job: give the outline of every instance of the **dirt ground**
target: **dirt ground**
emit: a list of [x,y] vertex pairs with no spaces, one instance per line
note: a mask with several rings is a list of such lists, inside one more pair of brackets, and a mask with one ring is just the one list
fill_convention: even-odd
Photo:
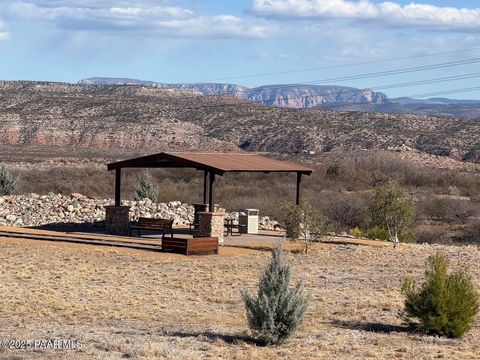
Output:
[[405,245],[399,248],[328,244],[316,244],[308,255],[297,252],[287,252],[287,260],[293,266],[294,280],[302,280],[311,296],[309,309],[304,323],[293,339],[279,347],[261,347],[251,339],[240,294],[241,289],[256,290],[259,278],[271,256],[267,247],[256,248],[222,247],[219,256],[190,257],[137,250],[43,241],[0,238],[0,340],[79,340],[82,346],[77,350],[35,348],[26,350],[0,349],[0,359],[84,359],[153,358],[182,359],[213,358],[236,359],[314,359],[360,359],[367,358],[390,359],[394,358],[411,359],[480,359],[480,318],[469,334],[460,340],[450,340],[413,333],[404,326],[398,315],[403,303],[400,287],[402,280],[407,276],[422,277],[425,258],[439,249],[445,251],[454,264],[461,260],[467,264],[476,283],[480,289],[480,248],[472,246],[459,247],[416,245]]

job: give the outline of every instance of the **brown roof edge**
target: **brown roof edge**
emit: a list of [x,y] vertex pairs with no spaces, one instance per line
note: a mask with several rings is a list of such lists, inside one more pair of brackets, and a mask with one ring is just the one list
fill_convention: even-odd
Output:
[[221,175],[226,172],[295,172],[310,175],[314,170],[302,164],[273,159],[256,154],[250,153],[234,152],[230,153],[178,152],[163,152],[161,153],[144,156],[112,163],[107,165],[108,170],[131,167],[157,168],[164,167],[181,168],[187,167],[214,172]]

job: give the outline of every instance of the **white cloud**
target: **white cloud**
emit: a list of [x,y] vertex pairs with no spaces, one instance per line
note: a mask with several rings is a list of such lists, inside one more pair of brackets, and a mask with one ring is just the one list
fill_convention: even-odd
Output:
[[355,1],[343,0],[252,0],[251,12],[268,17],[290,17],[310,19],[335,18],[341,18],[362,21],[372,21],[390,24],[397,26],[401,25],[408,26],[415,25],[425,27],[464,30],[480,29],[480,8],[469,8],[441,7],[433,5],[412,3],[403,6],[394,2],[386,2],[375,4],[368,0]]
[[5,29],[5,27],[4,23],[0,20],[0,41],[3,41],[8,39],[10,35]]
[[59,28],[86,31],[107,31],[111,32],[120,31],[138,31],[148,35],[174,38],[178,37],[205,38],[216,37],[227,38],[231,37],[240,38],[254,38],[263,39],[275,34],[278,30],[263,19],[248,19],[229,15],[207,16],[197,15],[191,10],[173,6],[161,6],[138,2],[132,7],[120,1],[115,2],[115,6],[110,6],[107,1],[94,2],[90,0],[65,1],[55,0],[36,2],[14,2],[7,7],[6,14],[12,18],[55,23]]

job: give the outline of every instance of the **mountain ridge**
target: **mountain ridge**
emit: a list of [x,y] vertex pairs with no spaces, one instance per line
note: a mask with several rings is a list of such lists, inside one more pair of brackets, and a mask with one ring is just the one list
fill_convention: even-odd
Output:
[[264,85],[253,88],[249,88],[245,86],[227,83],[182,83],[176,84],[147,81],[125,78],[111,78],[95,77],[79,80],[78,84],[111,85],[131,85],[188,90],[195,90],[200,92],[204,95],[210,95],[227,94],[237,96],[247,100],[252,100],[267,105],[295,108],[310,108],[323,103],[339,102],[352,103],[380,103],[386,100],[387,96],[380,92],[376,92],[370,89],[359,89],[352,87],[336,85],[283,84]]
[[115,78],[96,77],[80,80],[78,84],[115,85],[130,85],[155,87],[169,89],[196,91],[204,95],[230,94],[243,99],[257,102],[266,105],[279,107],[303,109],[312,108],[351,111],[364,111],[420,114],[434,116],[448,116],[480,119],[480,100],[462,100],[443,98],[417,99],[405,97],[389,98],[385,93],[374,91],[368,88],[362,89],[352,87],[336,85],[288,84],[282,84],[266,85],[250,88],[241,85],[226,83],[207,83],[173,84],[125,78]]
[[0,82],[0,151],[4,157],[18,158],[20,152],[50,153],[76,154],[95,153],[102,155],[149,153],[167,150],[224,151],[252,151],[290,154],[295,153],[310,153],[345,152],[369,149],[388,149],[405,146],[427,154],[438,155],[480,164],[480,121],[447,117],[442,118],[411,114],[397,114],[311,109],[295,109],[267,106],[228,95],[204,96],[196,93],[185,96],[185,91],[141,86],[87,85],[35,82]]

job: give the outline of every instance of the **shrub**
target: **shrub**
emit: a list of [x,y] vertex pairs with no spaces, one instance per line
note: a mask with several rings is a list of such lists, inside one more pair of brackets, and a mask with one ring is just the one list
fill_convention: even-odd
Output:
[[334,163],[327,168],[325,175],[326,179],[333,180],[337,179],[339,177],[340,173],[340,168],[338,163]]
[[293,334],[303,321],[308,304],[308,298],[304,295],[302,283],[297,283],[296,287],[290,289],[291,270],[290,266],[284,263],[283,251],[280,245],[272,251],[272,259],[260,281],[258,295],[255,297],[243,290],[242,294],[245,304],[249,325],[254,334],[266,345],[277,344],[282,343]]
[[387,230],[378,226],[376,226],[367,230],[366,235],[369,239],[378,240],[387,240],[389,239],[389,235]]
[[475,215],[478,211],[477,207],[471,201],[446,198],[435,198],[433,199],[429,198],[424,200],[420,204],[420,213],[425,218],[449,223],[462,224],[466,224],[469,218]]
[[16,190],[18,184],[18,180],[15,178],[2,166],[0,169],[0,195],[9,195],[13,194]]
[[144,173],[140,178],[139,184],[137,186],[135,190],[137,200],[138,199],[142,199],[146,198],[151,200],[153,202],[157,202],[158,200],[158,191],[154,184],[152,183],[150,174],[148,173]]
[[406,296],[405,305],[405,318],[418,318],[420,324],[415,324],[428,333],[455,338],[460,337],[471,329],[476,315],[479,309],[479,295],[465,269],[459,269],[448,275],[448,259],[443,255],[438,253],[428,258],[426,272],[426,282],[419,286],[411,278],[404,281],[401,292]]
[[300,239],[304,241],[305,245],[305,253],[308,253],[309,245],[311,241],[317,240],[328,233],[328,227],[326,218],[320,210],[307,203],[303,203],[300,205],[296,205],[292,203],[286,203],[282,209],[282,216],[287,238],[294,240]]
[[480,242],[480,220],[476,220],[468,224],[464,231],[463,236],[460,237],[456,239],[457,241],[467,243],[475,244],[479,244]]
[[408,195],[407,191],[396,183],[391,183],[381,187],[377,190],[370,208],[370,213],[372,217],[372,225],[381,227],[387,229],[389,234],[389,238],[393,243],[395,247],[399,241],[399,234],[407,232],[411,227],[415,213],[415,205],[413,199]]
[[355,237],[356,238],[361,238],[366,236],[366,234],[362,229],[358,227],[355,227],[349,230],[349,234]]
[[321,201],[319,204],[324,213],[336,226],[338,230],[347,228],[360,227],[364,227],[368,225],[367,212],[367,199],[363,198],[360,194],[355,194],[343,195],[336,193],[338,194],[322,194]]

